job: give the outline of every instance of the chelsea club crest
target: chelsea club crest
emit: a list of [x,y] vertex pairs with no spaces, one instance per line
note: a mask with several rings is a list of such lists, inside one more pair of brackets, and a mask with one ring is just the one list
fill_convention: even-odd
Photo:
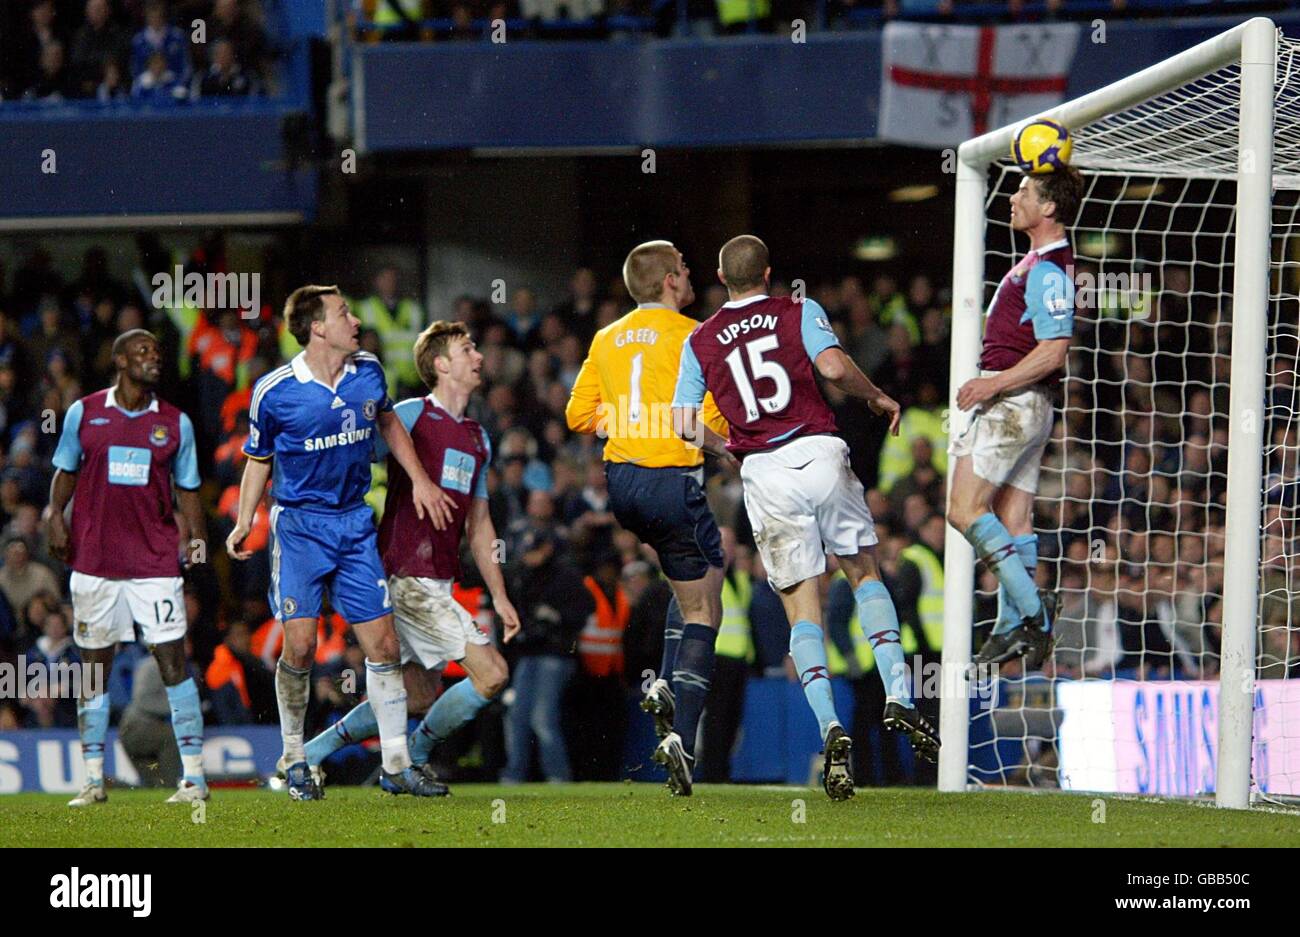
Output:
[[363,414],[366,420],[371,421],[375,419],[377,411],[377,404],[375,400],[371,399],[367,399],[363,405]]

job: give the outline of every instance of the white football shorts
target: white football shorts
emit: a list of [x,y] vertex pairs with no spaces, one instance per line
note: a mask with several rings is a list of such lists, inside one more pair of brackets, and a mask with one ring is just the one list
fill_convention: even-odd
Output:
[[826,572],[826,554],[854,555],[877,542],[873,519],[866,505],[864,488],[851,468],[848,445],[838,437],[819,435],[798,439],[775,450],[746,456],[741,464],[745,503],[757,546],[772,586],[781,590]]
[[420,577],[393,577],[389,578],[389,590],[394,612],[395,629],[401,646],[401,663],[417,661],[427,669],[437,669],[452,661],[459,661],[465,657],[467,644],[486,645],[490,643],[488,635],[481,631],[468,611],[453,598],[451,581]]
[[182,577],[168,577],[125,579],[108,579],[73,571],[70,584],[74,618],[73,635],[76,646],[89,650],[107,648],[120,641],[131,642],[136,639],[135,624],[139,625],[144,643],[150,646],[166,643],[183,637],[188,630]]
[[[954,435],[949,451],[953,457],[972,456],[974,474],[998,486],[1007,485],[1032,494],[1036,493],[1044,450],[1050,438],[1054,421],[1054,409],[1047,388],[1036,386],[993,399],[976,408],[965,431]],[[982,372],[983,377],[995,372]]]

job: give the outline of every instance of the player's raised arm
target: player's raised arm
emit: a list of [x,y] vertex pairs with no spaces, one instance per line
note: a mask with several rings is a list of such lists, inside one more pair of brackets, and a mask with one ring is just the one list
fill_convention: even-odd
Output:
[[601,426],[601,394],[598,368],[593,357],[594,344],[581,367],[565,409],[566,424],[571,431],[588,434],[600,432]]
[[430,480],[415,450],[408,431],[392,407],[378,413],[376,419],[382,436],[392,455],[407,473],[412,482],[412,497],[417,516],[422,520],[428,517],[436,529],[443,531],[451,521],[454,504],[451,498]]

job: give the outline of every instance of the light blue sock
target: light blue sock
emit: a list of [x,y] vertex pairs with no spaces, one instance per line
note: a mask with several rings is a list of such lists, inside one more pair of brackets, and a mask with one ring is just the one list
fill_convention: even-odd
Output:
[[203,721],[198,691],[193,678],[188,678],[179,684],[165,687],[170,707],[172,726],[182,763],[184,779],[200,786],[206,784],[202,771]]
[[[1038,535],[1032,533],[1012,538],[1022,564],[1033,581],[1038,559]],[[993,629],[994,634],[1005,634],[1020,624],[1020,619],[1014,614],[1011,604],[1007,599],[1005,587],[1000,584],[998,595],[998,618]]]
[[457,729],[471,720],[490,700],[479,694],[469,679],[464,679],[443,693],[430,709],[410,738],[408,746],[413,764],[418,766],[428,762],[432,749],[447,738]]
[[835,713],[822,627],[806,620],[800,620],[792,627],[789,648],[805,695],[818,721],[822,739],[826,737],[831,725],[839,722]]
[[967,529],[965,537],[975,550],[977,558],[984,561],[990,570],[994,572],[1002,586],[1015,614],[1021,619],[1034,615],[1040,610],[1041,604],[1034,581],[1027,572],[1017,553],[1017,548],[1006,528],[992,512],[979,516]]
[[103,764],[106,734],[110,717],[109,694],[104,692],[88,701],[79,701],[77,707],[78,725],[84,762],[87,768],[87,779],[92,782],[103,785]]
[[363,701],[341,719],[309,741],[305,747],[306,759],[311,766],[318,766],[332,753],[349,744],[362,742],[377,735],[378,728],[373,709],[368,701]]
[[912,704],[908,683],[908,671],[901,644],[901,634],[895,607],[885,585],[880,580],[866,580],[860,584],[854,593],[858,608],[860,624],[870,643],[885,690],[887,700],[896,701],[911,709]]

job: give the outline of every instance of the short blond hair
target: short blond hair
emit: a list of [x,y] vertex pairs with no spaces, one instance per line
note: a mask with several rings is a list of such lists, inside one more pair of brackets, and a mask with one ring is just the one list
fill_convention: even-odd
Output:
[[470,338],[470,332],[464,322],[439,320],[433,322],[422,331],[415,342],[413,351],[417,373],[424,384],[431,390],[435,390],[438,379],[438,374],[434,362],[437,357],[448,356],[449,348],[453,340],[458,337]]
[[342,294],[336,285],[305,285],[293,291],[285,302],[283,315],[287,330],[298,340],[301,346],[306,347],[309,341],[312,322],[323,320],[325,315],[323,296]]
[[651,303],[659,300],[662,295],[664,277],[678,270],[678,252],[671,242],[664,240],[655,240],[638,245],[628,255],[623,266],[623,279],[631,297],[639,303]]

